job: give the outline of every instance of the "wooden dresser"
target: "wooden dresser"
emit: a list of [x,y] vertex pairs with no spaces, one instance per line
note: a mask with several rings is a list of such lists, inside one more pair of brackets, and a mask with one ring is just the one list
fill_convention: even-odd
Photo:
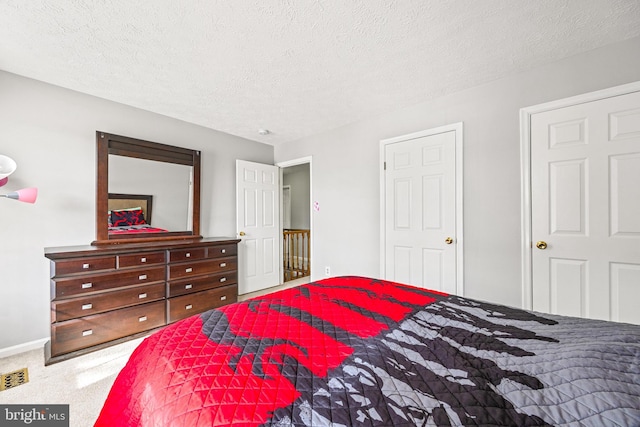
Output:
[[112,245],[45,248],[45,255],[51,262],[51,339],[45,347],[45,364],[53,363],[146,334],[151,330],[204,311],[237,301],[237,240],[228,238],[206,238],[197,240]]

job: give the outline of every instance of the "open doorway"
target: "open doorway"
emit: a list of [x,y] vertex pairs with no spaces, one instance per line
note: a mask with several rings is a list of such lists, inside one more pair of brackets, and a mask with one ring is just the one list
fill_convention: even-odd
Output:
[[282,283],[300,280],[305,278],[309,280],[311,273],[311,169],[310,159],[300,159],[300,160],[279,164],[281,171],[282,208],[281,212],[282,234],[282,259],[283,271]]

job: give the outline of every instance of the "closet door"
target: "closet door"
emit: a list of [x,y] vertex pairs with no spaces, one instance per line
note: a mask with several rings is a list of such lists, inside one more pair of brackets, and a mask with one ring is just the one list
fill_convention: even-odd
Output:
[[458,167],[462,137],[462,124],[444,127],[383,141],[384,174],[382,186],[383,202],[383,253],[384,277],[389,280],[405,283],[454,294],[462,294],[462,275],[458,268],[461,264],[460,228],[458,222],[462,208],[459,203],[461,171]]
[[531,115],[531,138],[532,266],[533,310],[565,315],[636,323],[640,323],[640,312],[637,308],[640,297],[640,92],[627,94],[538,113]]

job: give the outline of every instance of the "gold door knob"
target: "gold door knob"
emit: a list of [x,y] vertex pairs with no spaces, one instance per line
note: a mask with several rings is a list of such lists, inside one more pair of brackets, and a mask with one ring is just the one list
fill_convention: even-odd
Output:
[[447,244],[451,244],[453,243],[453,239],[451,237],[447,237],[445,240],[446,245]]
[[239,234],[240,236],[244,236],[247,234],[243,231],[240,231]]
[[539,241],[536,243],[536,247],[541,250],[543,250],[547,248],[547,243],[543,241]]

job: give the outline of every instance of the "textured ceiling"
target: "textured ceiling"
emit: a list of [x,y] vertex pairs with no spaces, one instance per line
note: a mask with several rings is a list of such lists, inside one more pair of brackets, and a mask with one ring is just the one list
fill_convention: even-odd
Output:
[[[132,1],[128,0],[0,0],[0,69],[258,141],[273,144],[297,139],[493,80],[575,54],[640,35],[640,2],[636,0],[187,0]],[[267,128],[273,133],[265,136],[257,134],[258,128]]]

